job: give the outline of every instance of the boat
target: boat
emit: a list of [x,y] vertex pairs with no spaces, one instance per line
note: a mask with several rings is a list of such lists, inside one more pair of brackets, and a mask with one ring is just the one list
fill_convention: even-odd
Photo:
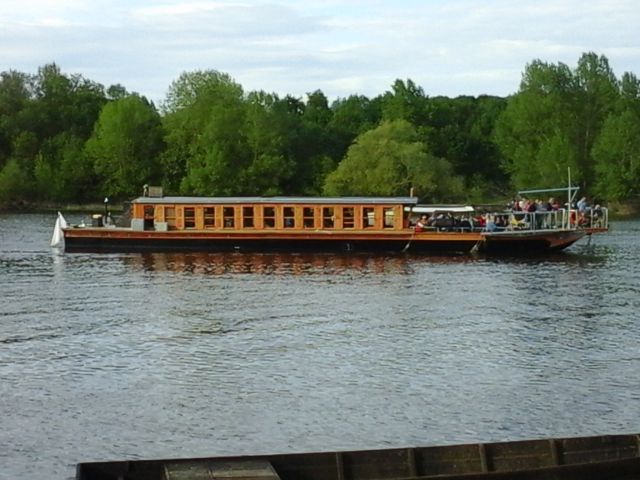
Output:
[[[175,251],[223,252],[227,251],[254,252],[408,252],[442,254],[468,254],[476,251],[494,254],[519,252],[534,253],[563,250],[590,232],[570,220],[570,210],[542,213],[531,214],[528,222],[491,229],[477,222],[477,213],[473,207],[461,205],[419,205],[416,197],[208,197],[164,196],[160,188],[131,201],[129,222],[114,222],[105,204],[105,213],[93,215],[90,222],[72,225],[59,218],[51,245],[63,244],[66,252],[152,252]],[[435,220],[428,225],[420,225],[419,216],[428,214]],[[490,218],[515,217],[517,213],[501,212]]]
[[282,480],[485,480],[504,479],[537,480],[567,480],[572,479],[608,480],[640,478],[640,434],[617,434],[596,436],[523,440],[503,442],[366,450],[176,459],[102,461],[78,463],[76,469],[76,480],[185,480],[208,479]]

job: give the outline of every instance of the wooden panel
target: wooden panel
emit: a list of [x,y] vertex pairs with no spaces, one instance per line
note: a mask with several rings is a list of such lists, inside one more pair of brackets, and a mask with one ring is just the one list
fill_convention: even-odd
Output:
[[546,440],[536,440],[532,441],[524,441],[508,443],[502,443],[486,444],[489,471],[513,471],[553,466],[554,462],[553,454],[550,443]]
[[384,450],[353,452],[346,452],[342,454],[342,459],[344,467],[345,479],[353,480],[362,479],[390,479],[410,476],[412,468],[406,449],[391,449]]
[[222,480],[226,479],[235,480],[281,480],[269,461],[257,459],[248,459],[246,460],[234,460],[202,462],[181,462],[169,463],[165,465],[164,472],[165,480]]
[[340,480],[343,478],[341,470],[339,471],[336,459],[336,453],[317,453],[311,456],[303,454],[283,455],[270,456],[270,461],[279,474],[282,480]]
[[415,449],[415,457],[416,469],[419,475],[433,475],[452,474],[477,473],[483,471],[483,464],[479,449],[477,444],[464,445],[442,446]]
[[559,442],[560,444],[562,463],[566,464],[579,463],[586,463],[609,460],[615,460],[623,458],[630,458],[638,456],[638,441],[636,435],[618,435],[614,436],[606,436],[565,439]]
[[185,229],[184,228],[184,207],[182,206],[177,206],[176,209],[176,219],[175,221],[176,229],[181,230]]

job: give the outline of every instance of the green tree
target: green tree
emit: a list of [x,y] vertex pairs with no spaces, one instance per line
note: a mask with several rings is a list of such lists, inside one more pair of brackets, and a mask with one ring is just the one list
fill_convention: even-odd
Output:
[[[184,73],[171,85],[164,106],[167,150],[162,160],[165,170],[170,173],[170,177],[165,176],[164,187],[176,185],[179,181],[180,192],[203,195],[226,195],[239,194],[244,188],[238,183],[239,175],[250,161],[248,150],[242,136],[242,130],[245,120],[245,109],[242,87],[225,74],[213,70]],[[181,179],[176,178],[182,173]]]
[[385,120],[394,120],[403,119],[409,121],[414,125],[421,126],[427,125],[429,116],[428,99],[422,87],[417,86],[411,79],[404,81],[397,79],[392,86],[391,92],[386,92],[382,97],[382,118]]
[[596,163],[596,192],[605,199],[612,200],[624,200],[638,194],[640,187],[640,82],[635,75],[626,72],[622,77],[619,101],[615,105],[615,111],[608,116],[592,149],[592,153]]
[[325,195],[408,195],[411,188],[425,201],[436,202],[460,198],[462,191],[462,181],[453,175],[451,166],[446,160],[435,157],[428,150],[415,128],[407,120],[384,121],[380,126],[361,135],[349,149],[347,155],[335,171],[327,177],[324,188]]
[[327,98],[320,90],[307,94],[307,102],[288,96],[278,102],[277,108],[280,121],[288,125],[285,135],[286,141],[282,144],[294,172],[284,187],[288,193],[305,194],[316,194],[320,193],[325,176],[336,166],[340,157],[344,152],[332,127],[333,112],[329,107]]
[[96,124],[93,134],[86,144],[86,154],[93,159],[95,171],[102,180],[102,194],[119,198],[125,198],[140,192],[143,184],[154,183],[160,178],[159,157],[163,148],[163,134],[160,117],[154,106],[143,97],[133,94],[105,105]]
[[574,72],[568,66],[561,63],[554,65],[537,60],[526,66],[519,92],[509,99],[508,106],[498,122],[496,129],[496,139],[505,156],[505,167],[512,176],[512,180],[517,187],[553,187],[565,178],[567,167],[571,167],[573,177],[585,190],[593,184],[595,162],[592,156],[592,147],[606,118],[615,103],[617,83],[605,57],[586,52],[580,59]]
[[281,111],[275,108],[278,102],[278,96],[261,92],[253,92],[248,95],[246,105],[247,109],[243,131],[250,154],[250,162],[243,173],[242,184],[246,185],[245,192],[249,194],[268,195],[275,195],[284,193],[284,186],[293,174],[293,161],[286,155],[285,144],[287,131],[285,125],[280,117]]
[[31,189],[32,178],[28,176],[15,159],[11,158],[0,171],[0,202],[11,202],[28,200]]
[[614,108],[619,97],[619,85],[606,57],[596,55],[593,51],[585,54],[579,59],[575,74],[576,81],[578,86],[576,102],[577,120],[577,160],[579,168],[582,173],[582,185],[585,190],[593,185],[595,174],[595,164],[592,154],[592,149],[605,121]]
[[15,140],[18,135],[27,125],[22,124],[21,119],[21,115],[28,104],[31,97],[29,77],[26,74],[11,70],[0,74],[0,168],[2,168],[8,160],[12,153],[12,147]]

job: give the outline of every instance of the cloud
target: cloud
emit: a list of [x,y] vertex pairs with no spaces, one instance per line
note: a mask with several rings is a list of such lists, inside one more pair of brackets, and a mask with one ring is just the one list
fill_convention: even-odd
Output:
[[534,59],[575,65],[582,52],[591,51],[607,56],[617,75],[638,67],[640,60],[636,29],[640,21],[640,11],[633,0],[596,0],[585,3],[576,0],[506,1],[478,2],[474,0],[399,0],[395,3],[381,0],[331,0],[315,2],[287,0],[255,1],[97,0],[91,2],[70,0],[26,0],[0,3],[0,53],[2,71],[12,68],[31,73],[46,63],[56,61],[65,72],[78,73],[107,85],[118,83],[160,102],[171,82],[184,71],[214,69],[230,74],[247,90],[264,90],[300,96],[319,88],[331,98],[359,93],[373,97],[389,89],[395,78],[411,78],[430,95],[490,94],[506,95],[517,90],[524,66]]

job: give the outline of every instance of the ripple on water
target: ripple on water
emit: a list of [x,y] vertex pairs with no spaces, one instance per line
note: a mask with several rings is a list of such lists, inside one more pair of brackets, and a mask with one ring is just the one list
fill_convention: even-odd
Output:
[[74,463],[94,459],[193,456],[453,443],[614,432],[638,424],[640,369],[638,314],[640,281],[637,222],[619,223],[610,234],[551,258],[507,259],[476,257],[245,254],[61,255],[48,248],[52,218],[37,216],[0,216],[0,287],[4,297],[0,309],[0,413],[3,417],[0,458],[4,467],[15,478],[30,478],[37,471],[57,472],[59,478],[72,478]]

